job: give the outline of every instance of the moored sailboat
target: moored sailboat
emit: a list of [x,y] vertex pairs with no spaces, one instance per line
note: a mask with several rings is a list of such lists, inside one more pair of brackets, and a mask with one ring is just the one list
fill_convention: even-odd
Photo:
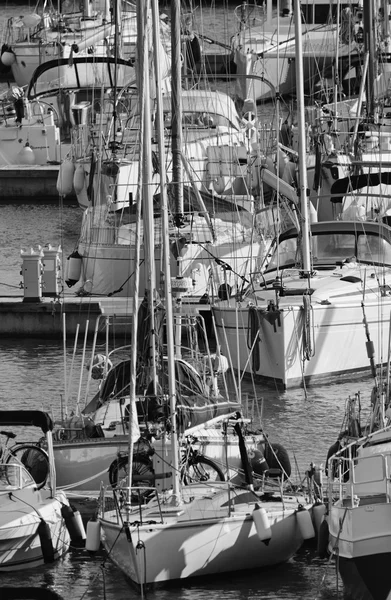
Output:
[[[263,504],[263,494],[255,492],[250,481],[246,487],[237,487],[231,482],[212,485],[200,482],[194,485],[182,486],[179,475],[179,443],[182,433],[182,426],[177,417],[182,401],[175,384],[175,346],[171,283],[167,276],[164,287],[164,297],[167,313],[166,317],[168,394],[165,399],[169,408],[168,418],[171,453],[164,456],[172,475],[172,484],[137,510],[137,524],[133,523],[132,492],[132,470],[128,472],[127,481],[122,483],[118,491],[125,502],[120,500],[113,511],[109,497],[103,497],[99,518],[103,533],[103,543],[113,561],[143,593],[146,585],[169,582],[194,576],[202,576],[272,565],[287,560],[302,543],[303,534],[299,524],[300,501],[297,497],[292,503],[285,495],[280,496],[278,501]],[[136,348],[133,349],[131,366],[130,411],[129,423],[132,423],[136,404]],[[134,451],[134,443],[137,438],[136,428],[129,427],[129,465]],[[169,253],[166,221],[164,241],[165,272],[169,272]],[[137,323],[134,319],[132,330],[132,339],[137,339]],[[178,16],[179,5],[175,2],[172,8],[174,17]],[[139,548],[143,549],[143,559],[139,560]],[[122,527],[125,519],[128,526]],[[181,174],[179,163],[177,174]],[[153,494],[159,490],[152,489]]]
[[[277,3],[277,15],[273,14],[273,2],[269,0],[259,5],[243,2],[235,10],[238,22],[238,30],[232,38],[232,60],[236,67],[237,87],[237,97],[243,101],[248,98],[258,101],[273,98],[273,89],[278,89],[282,95],[293,95],[297,92],[296,70],[296,50],[297,36],[294,31],[295,7],[291,0]],[[328,76],[336,58],[341,61],[350,62],[355,55],[360,53],[362,42],[362,9],[358,1],[351,2],[331,3],[320,0],[311,0],[299,6],[303,26],[302,30],[303,80],[306,94],[316,92],[315,84],[321,79]],[[345,22],[341,22],[345,13]]]
[[[299,175],[296,207],[301,226],[281,235],[277,241],[273,256],[265,262],[265,270],[254,278],[243,295],[226,303],[216,303],[213,308],[218,330],[224,333],[223,349],[241,369],[286,388],[321,380],[326,380],[336,375],[351,375],[368,369],[367,334],[369,329],[375,346],[381,349],[378,355],[383,362],[387,352],[386,344],[390,305],[388,296],[384,288],[390,278],[390,228],[381,219],[371,222],[356,219],[331,221],[311,223],[308,201],[303,86],[298,97]],[[298,86],[303,77],[299,52],[297,56]],[[247,359],[248,347],[251,353],[251,361]],[[300,27],[296,39],[301,41]]]

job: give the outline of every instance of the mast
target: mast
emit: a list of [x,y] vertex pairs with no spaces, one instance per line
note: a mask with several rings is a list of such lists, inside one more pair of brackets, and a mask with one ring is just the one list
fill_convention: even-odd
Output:
[[[138,183],[139,192],[137,201],[136,220],[136,237],[133,304],[133,314],[131,332],[132,344],[130,354],[130,402],[128,448],[128,474],[127,505],[130,505],[133,453],[135,438],[134,423],[136,423],[136,395],[138,320],[141,231],[141,222],[143,218],[146,289],[149,293],[148,306],[151,316],[151,355],[147,359],[151,365],[149,376],[153,386],[153,394],[157,393],[156,361],[155,352],[155,329],[154,325],[155,317],[154,304],[156,289],[156,284],[154,260],[153,197],[151,185],[152,177],[151,126],[151,111],[149,77],[148,50],[149,44],[148,17],[150,13],[150,1],[138,0],[136,5],[137,37],[138,44],[137,51],[139,77],[138,82],[141,119],[142,142],[140,146],[140,154],[141,176]],[[142,206],[143,217],[140,215]]]
[[172,0],[171,5],[171,34],[172,64],[171,71],[172,77],[171,90],[172,130],[172,139],[171,143],[172,151],[172,163],[173,165],[172,174],[174,185],[175,210],[174,219],[175,225],[180,228],[183,224],[184,212],[182,165],[182,149],[183,145],[182,132],[182,109],[181,96],[182,92],[181,77],[181,33],[180,4],[180,0]]
[[146,298],[149,312],[153,324],[150,333],[151,338],[149,355],[147,359],[150,366],[149,379],[152,384],[154,395],[157,391],[156,360],[156,329],[154,325],[155,321],[156,283],[154,247],[154,225],[152,179],[152,151],[151,144],[152,140],[150,82],[149,61],[150,33],[150,24],[149,17],[151,13],[150,0],[138,0],[137,5],[138,45],[141,45],[139,52],[139,76],[140,96],[140,109],[142,117],[142,150],[140,158],[141,171],[142,175],[141,192],[144,231],[145,279]]
[[[130,379],[129,392],[130,402],[129,406],[128,461],[128,483],[126,503],[130,508],[131,502],[132,470],[134,445],[135,441],[132,425],[135,421],[136,405],[137,350],[138,328],[138,315],[139,293],[140,269],[141,245],[141,209],[143,198],[142,179],[139,178],[138,186],[139,192],[137,196],[134,265],[133,313],[131,328],[131,338],[132,342],[130,353]],[[140,79],[139,77],[139,93],[140,111],[143,104],[143,97],[144,89],[142,72],[143,55],[143,51],[139,44],[137,48]],[[142,31],[141,27],[143,23],[141,5],[143,0],[138,0],[136,8],[137,32]],[[142,166],[143,164],[143,145],[140,146],[140,156]],[[141,43],[141,36],[138,32],[138,42]],[[143,122],[141,126],[143,130]]]
[[363,13],[364,35],[364,48],[366,53],[368,53],[370,58],[368,66],[366,86],[367,106],[367,116],[372,117],[374,113],[374,84],[377,72],[377,61],[376,57],[374,36],[375,32],[374,9],[372,0],[367,0],[363,2]]
[[[180,495],[179,466],[179,447],[176,426],[176,390],[174,344],[174,327],[173,304],[170,273],[170,257],[167,182],[166,178],[161,176],[160,181],[161,203],[162,237],[163,257],[164,289],[166,320],[166,330],[168,375],[169,406],[171,418],[172,433],[171,437],[173,478],[173,502],[177,503]],[[165,154],[163,104],[161,81],[161,71],[159,58],[155,52],[154,56],[157,102],[156,119],[160,169],[160,173],[165,173]],[[153,36],[153,45],[156,50],[159,46],[159,17],[158,0],[152,0]]]
[[295,0],[294,10],[295,20],[296,56],[296,78],[297,100],[298,136],[298,145],[299,155],[298,159],[299,173],[299,188],[298,192],[299,196],[302,240],[302,276],[309,278],[311,273],[310,242],[309,209],[308,204],[309,200],[307,179],[306,156],[306,137],[305,118],[304,95],[303,56],[302,36],[301,13],[301,7],[300,0]]

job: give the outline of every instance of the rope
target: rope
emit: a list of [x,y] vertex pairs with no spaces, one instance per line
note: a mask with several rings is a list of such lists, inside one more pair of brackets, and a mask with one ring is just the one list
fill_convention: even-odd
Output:
[[101,476],[108,471],[106,467],[105,469],[98,473],[93,475],[90,477],[72,484],[65,485],[58,488],[60,490],[66,490],[70,489],[75,488],[78,486],[91,481]]
[[304,307],[303,320],[303,356],[304,360],[309,360],[314,354],[312,345],[311,332],[311,313],[312,309],[310,297],[307,295],[303,295],[303,303]]

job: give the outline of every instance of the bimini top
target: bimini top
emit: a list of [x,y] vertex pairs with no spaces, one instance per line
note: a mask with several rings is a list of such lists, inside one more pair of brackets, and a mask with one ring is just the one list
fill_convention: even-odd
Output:
[[87,89],[104,89],[113,88],[116,81],[118,89],[136,81],[135,69],[129,61],[120,58],[88,56],[86,57],[73,58],[71,62],[68,58],[45,61],[35,70],[28,87],[27,98],[31,99],[48,94],[54,95],[61,91]]
[[40,427],[45,434],[49,431],[53,431],[53,422],[49,414],[43,411],[35,410],[30,411],[18,410],[11,411],[0,411],[0,426],[31,426]]

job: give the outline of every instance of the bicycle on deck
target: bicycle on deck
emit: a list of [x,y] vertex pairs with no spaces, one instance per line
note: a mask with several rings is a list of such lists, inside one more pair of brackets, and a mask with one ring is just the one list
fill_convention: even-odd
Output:
[[[194,437],[187,437],[181,449],[180,475],[183,485],[200,482],[208,482],[225,481],[224,473],[214,461],[200,453],[194,446],[198,440]],[[132,471],[132,488],[140,487],[140,491],[132,493],[132,501],[146,500],[155,484],[157,479],[171,476],[170,466],[167,462],[167,473],[155,473],[153,457],[157,452],[147,438],[140,438],[133,456]],[[113,490],[126,482],[128,474],[128,453],[119,453],[118,457],[114,460],[109,469],[109,480]]]
[[40,446],[39,442],[16,442],[10,446],[9,443],[16,438],[16,434],[11,431],[0,431],[0,435],[6,438],[5,442],[0,444],[0,464],[21,463],[33,478],[37,485],[37,489],[41,489],[46,483],[49,473],[49,460],[47,452]]

